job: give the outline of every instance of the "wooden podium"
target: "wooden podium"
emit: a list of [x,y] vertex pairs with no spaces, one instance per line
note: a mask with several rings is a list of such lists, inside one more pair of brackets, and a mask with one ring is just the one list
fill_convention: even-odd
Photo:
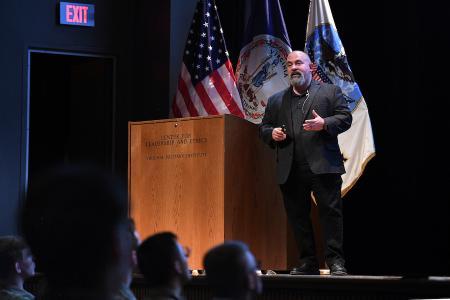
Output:
[[189,263],[191,269],[203,269],[202,258],[209,248],[226,240],[241,240],[247,243],[261,265],[261,269],[287,269],[287,224],[281,194],[276,183],[274,153],[259,140],[257,125],[230,115],[226,115],[129,123],[129,183],[130,213],[143,239],[154,233],[162,231],[171,231],[177,234],[181,244],[190,247],[192,251]]

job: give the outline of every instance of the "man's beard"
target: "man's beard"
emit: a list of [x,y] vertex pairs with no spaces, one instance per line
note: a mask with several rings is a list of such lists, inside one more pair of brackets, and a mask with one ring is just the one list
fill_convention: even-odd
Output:
[[[306,82],[306,78],[305,77],[302,73],[298,72],[295,72],[294,74],[293,72],[289,78],[291,85],[295,87],[300,87],[305,86]],[[299,76],[294,76],[294,75],[298,75]]]

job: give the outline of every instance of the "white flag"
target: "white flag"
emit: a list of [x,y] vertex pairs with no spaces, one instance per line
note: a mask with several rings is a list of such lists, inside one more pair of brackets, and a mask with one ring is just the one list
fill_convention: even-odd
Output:
[[375,149],[371,124],[366,103],[358,86],[348,63],[344,48],[338,34],[330,8],[328,0],[311,0],[310,5],[306,37],[305,52],[307,52],[314,64],[313,68],[313,78],[316,80],[334,84],[341,88],[349,106],[352,112],[353,120],[351,128],[338,136],[339,144],[344,158],[344,162],[346,173],[342,175],[343,182],[342,189],[342,195],[345,195],[353,186],[362,174],[367,163],[375,154]]

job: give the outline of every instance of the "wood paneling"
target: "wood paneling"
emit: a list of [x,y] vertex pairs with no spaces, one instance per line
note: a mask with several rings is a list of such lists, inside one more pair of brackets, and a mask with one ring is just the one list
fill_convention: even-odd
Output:
[[192,249],[192,256],[190,260],[191,267],[195,269],[201,269],[202,256],[207,249],[223,240],[223,150],[223,137],[220,133],[223,127],[223,123],[220,118],[205,118],[201,120],[173,120],[149,122],[130,123],[130,212],[135,221],[139,232],[143,239],[156,232],[165,231],[172,231],[178,235],[181,243],[188,246]]
[[275,178],[273,154],[258,138],[257,126],[239,118],[228,116],[177,119],[129,123],[129,180],[130,212],[143,239],[156,232],[169,230],[177,234],[181,243],[192,248],[192,255],[189,262],[191,269],[202,269],[202,259],[205,252],[211,247],[228,239],[238,239],[247,243],[265,268],[286,269],[286,222],[281,199]]
[[225,194],[226,203],[225,217],[226,221],[225,239],[237,239],[246,241],[261,264],[261,269],[286,269],[287,254],[286,247],[286,220],[281,195],[276,182],[274,152],[258,138],[258,126],[236,117],[230,116],[225,119]]

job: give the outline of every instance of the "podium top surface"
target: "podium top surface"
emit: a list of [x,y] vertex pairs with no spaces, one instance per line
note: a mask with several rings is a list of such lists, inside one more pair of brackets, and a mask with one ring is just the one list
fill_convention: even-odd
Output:
[[206,119],[235,119],[240,120],[251,123],[251,122],[231,114],[226,114],[224,115],[213,115],[207,116],[189,117],[181,118],[161,119],[157,120],[139,121],[128,121],[129,125],[138,125],[156,123],[178,122],[185,121],[195,120]]

